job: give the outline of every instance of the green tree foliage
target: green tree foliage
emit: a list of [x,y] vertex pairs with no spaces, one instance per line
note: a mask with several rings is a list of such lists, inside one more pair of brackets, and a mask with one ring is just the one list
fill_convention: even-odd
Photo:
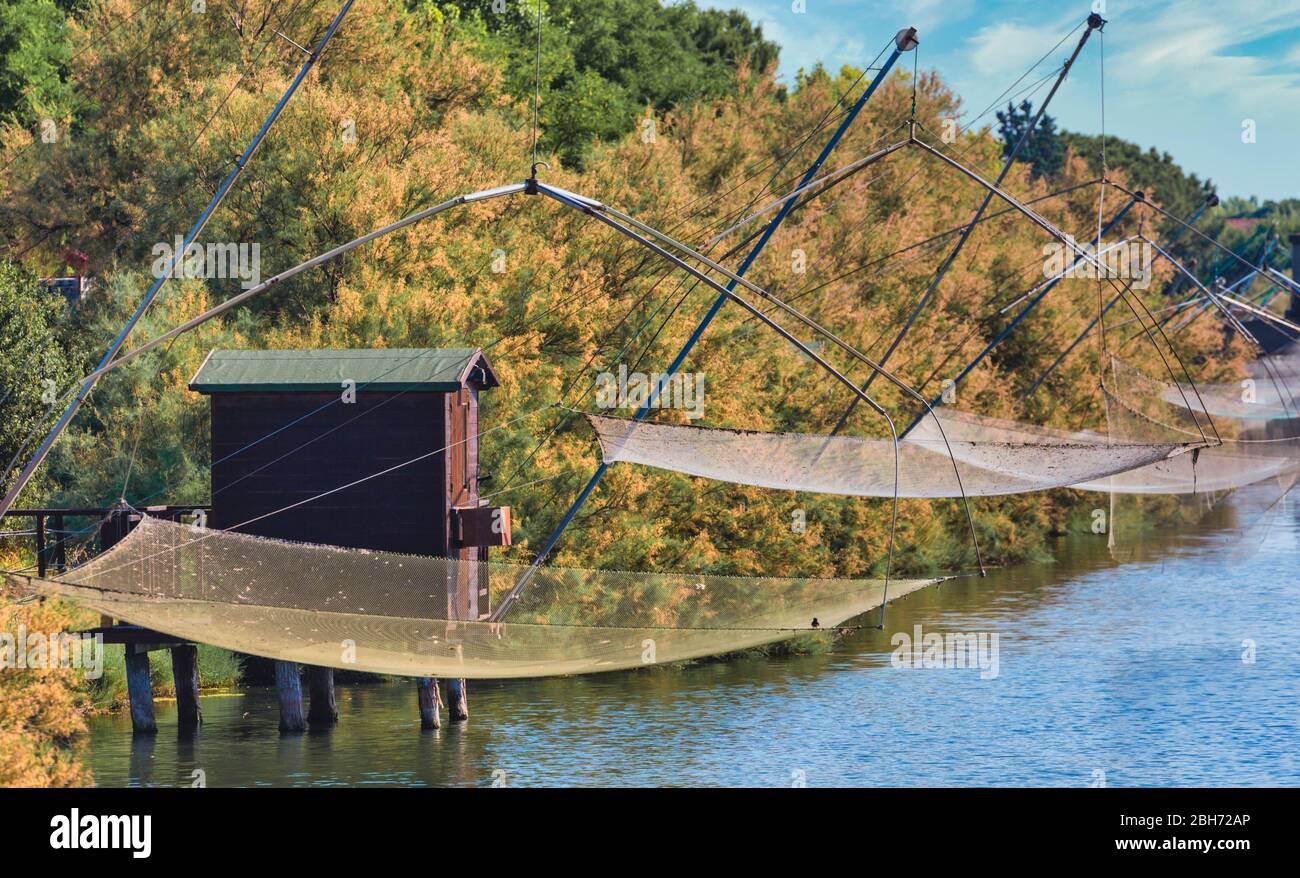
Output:
[[79,0],[7,0],[0,7],[0,121],[20,121],[27,125],[43,118],[60,119],[70,108],[69,91],[63,77],[68,54],[65,38],[65,23],[68,13],[79,6]]
[[[1104,143],[1106,167],[1122,169],[1131,188],[1144,191],[1149,197],[1176,215],[1182,217],[1191,213],[1204,203],[1206,196],[1215,191],[1211,180],[1201,180],[1196,174],[1187,172],[1166,152],[1161,152],[1153,147],[1145,150],[1138,145],[1108,134]],[[1067,132],[1061,132],[1060,140],[1077,154],[1084,157],[1093,173],[1100,174],[1102,170],[1102,140],[1100,136]]]
[[[1288,235],[1300,231],[1300,203],[1293,198],[1277,201],[1230,197],[1202,212],[1195,229],[1251,262],[1256,264],[1268,247],[1270,265],[1281,270],[1290,270]],[[1144,191],[1148,197],[1181,219],[1196,213],[1214,192],[1214,183],[1182,168],[1170,154],[1108,135],[1105,140],[1106,168],[1122,172],[1131,189]],[[1195,269],[1202,280],[1209,281],[1221,276],[1233,281],[1249,270],[1200,236],[1184,231],[1170,251]],[[1063,131],[1060,137],[1069,149],[1086,159],[1094,173],[1101,173],[1101,137]],[[1163,220],[1156,224],[1169,237],[1179,228],[1173,221]],[[1253,288],[1262,293],[1268,288],[1259,280]],[[1175,279],[1176,288],[1186,292],[1185,283]],[[1284,307],[1287,296],[1273,298]]]
[[[543,29],[540,114],[545,147],[570,165],[579,166],[595,142],[615,140],[629,132],[647,107],[661,113],[701,99],[735,94],[737,68],[744,66],[763,72],[777,63],[778,48],[739,10],[700,9],[694,2],[663,4],[658,0],[549,0],[542,7]],[[537,81],[536,5],[502,0],[470,0],[464,3],[440,5],[440,9],[467,29],[481,28],[489,35],[478,51],[502,61],[507,92],[522,102],[532,102]]]
[[[1285,199],[1278,201],[1231,197],[1223,200],[1208,216],[1208,221],[1200,227],[1229,249],[1256,265],[1267,253],[1267,264],[1290,276],[1292,267],[1289,236],[1300,232],[1300,199]],[[1225,276],[1231,282],[1247,271],[1243,265],[1198,240],[1200,258],[1204,273],[1209,277]],[[1290,295],[1268,294],[1270,287],[1276,290],[1276,286],[1257,278],[1248,290],[1264,295],[1282,311],[1289,302]]]
[[[1017,160],[1027,163],[1032,169],[1035,177],[1056,177],[1063,168],[1065,157],[1065,147],[1056,130],[1055,119],[1045,113],[1017,155]],[[1031,101],[1025,100],[1017,107],[1008,102],[1006,111],[997,111],[999,130],[1004,146],[1003,155],[1008,156],[1024,136],[1034,115]]]
[[[75,369],[61,336],[67,305],[62,297],[52,292],[36,277],[13,260],[0,260],[0,371],[0,465],[7,465],[17,456],[21,462],[52,421],[51,415],[74,376]],[[31,483],[22,498],[30,502],[42,499],[50,484],[44,475]],[[13,472],[7,471],[0,478],[0,489],[6,489],[12,482]]]
[[[1066,131],[1056,132],[1054,120],[1046,114],[1020,155],[1033,167],[1037,176],[1057,177],[1067,150],[1084,158],[1093,174],[1101,175],[1104,167],[1114,177],[1118,171],[1125,183],[1177,217],[1185,219],[1207,204],[1215,189],[1212,182],[1182,168],[1169,153],[1111,136],[1092,135]],[[1269,243],[1270,264],[1282,270],[1290,264],[1286,235],[1300,227],[1294,202],[1265,202],[1229,198],[1216,207],[1206,207],[1197,221],[1196,230],[1252,262],[1258,262]],[[1178,223],[1157,217],[1152,220],[1167,240],[1177,236],[1169,250],[1207,282],[1222,275],[1234,280],[1248,270],[1202,237],[1187,231],[1180,232]],[[1011,107],[998,114],[1000,132],[1007,152],[1020,137],[1032,115],[1032,105],[1023,101],[1018,109]],[[1185,295],[1188,283],[1182,276],[1174,276],[1167,293]]]

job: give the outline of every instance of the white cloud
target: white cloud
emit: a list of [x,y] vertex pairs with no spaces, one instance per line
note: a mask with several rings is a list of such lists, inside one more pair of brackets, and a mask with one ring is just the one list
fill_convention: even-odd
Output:
[[1264,40],[1300,25],[1300,0],[1235,0],[1231,15],[1226,15],[1219,0],[1182,0],[1164,5],[1146,20],[1125,20],[1124,32],[1111,38],[1117,45],[1112,68],[1120,77],[1142,81],[1147,88],[1181,96],[1226,100],[1241,109],[1273,100],[1300,100],[1300,77],[1293,71],[1278,71],[1278,59],[1248,52],[1242,45]]
[[988,76],[1018,75],[1040,58],[1069,30],[1075,16],[1069,19],[1042,25],[1027,25],[1007,21],[981,28],[967,40],[969,62],[976,73]]

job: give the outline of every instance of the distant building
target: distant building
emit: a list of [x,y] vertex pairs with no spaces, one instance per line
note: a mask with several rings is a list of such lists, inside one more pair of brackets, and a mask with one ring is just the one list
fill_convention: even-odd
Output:
[[43,278],[42,282],[52,291],[64,297],[70,305],[74,305],[82,299],[93,287],[93,279],[85,276],[73,276],[71,277]]
[[1248,232],[1253,230],[1262,223],[1259,219],[1247,217],[1234,217],[1225,219],[1225,225],[1238,230]]

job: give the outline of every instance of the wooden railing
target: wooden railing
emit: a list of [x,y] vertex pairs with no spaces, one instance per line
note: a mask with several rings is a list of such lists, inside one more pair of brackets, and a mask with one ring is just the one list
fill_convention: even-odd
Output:
[[[124,537],[141,518],[138,512],[122,508],[69,507],[12,509],[0,516],[0,520],[29,518],[35,520],[32,530],[0,531],[0,538],[29,537],[34,538],[37,575],[43,578],[52,567],[58,573],[67,570],[67,542],[70,535],[88,534],[94,529],[99,552],[107,549]],[[160,517],[174,519],[200,511],[210,511],[210,505],[198,504],[182,506],[149,506],[139,511]],[[85,529],[70,532],[66,526],[68,519],[77,517],[97,519]]]

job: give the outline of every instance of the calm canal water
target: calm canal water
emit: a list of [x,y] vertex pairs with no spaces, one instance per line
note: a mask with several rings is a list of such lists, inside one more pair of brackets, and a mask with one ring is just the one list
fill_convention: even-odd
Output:
[[[210,786],[403,785],[580,785],[908,786],[997,785],[1108,786],[1300,785],[1300,504],[1294,495],[1260,518],[1243,498],[1222,505],[1196,527],[1137,541],[1119,564],[1102,537],[1076,538],[1061,546],[1058,561],[993,572],[988,578],[959,580],[909,596],[891,606],[886,631],[858,631],[825,655],[751,660],[585,677],[470,685],[471,720],[422,733],[410,683],[339,687],[340,724],[333,731],[281,738],[272,690],[203,698],[204,728],[196,741],[177,741],[171,704],[158,704],[160,734],[133,741],[125,715],[93,722],[89,759],[99,785],[190,785],[198,768]],[[920,624],[928,632],[988,632],[998,634],[998,676],[984,680],[979,669],[905,669],[891,665],[891,634]]]

